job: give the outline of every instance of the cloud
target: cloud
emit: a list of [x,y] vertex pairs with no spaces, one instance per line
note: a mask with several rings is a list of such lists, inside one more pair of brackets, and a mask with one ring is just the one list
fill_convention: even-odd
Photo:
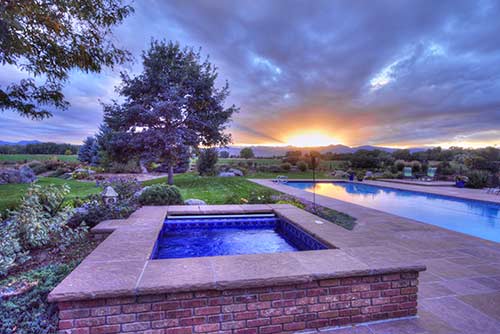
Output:
[[[125,68],[136,73],[140,70],[140,56],[152,38],[178,41],[185,45],[200,46],[219,69],[220,82],[229,81],[232,93],[228,101],[240,107],[241,112],[235,116],[231,128],[235,143],[281,143],[292,134],[311,129],[320,129],[347,144],[387,144],[414,145],[457,142],[498,144],[500,123],[500,77],[497,70],[500,65],[500,19],[500,3],[496,1],[445,0],[441,1],[351,1],[347,2],[275,0],[211,1],[178,1],[161,1],[135,2],[136,13],[116,29],[116,41],[133,52],[138,60]],[[69,111],[57,113],[53,120],[30,123],[0,113],[2,121],[7,118],[11,127],[18,130],[17,138],[34,137],[48,133],[62,140],[77,142],[86,134],[95,132],[103,114],[97,100],[109,101],[116,96],[113,87],[118,81],[118,72],[107,71],[99,75],[72,74],[66,93],[72,105]],[[15,131],[11,131],[8,140],[16,137]],[[6,77],[13,77],[17,74],[9,72]]]

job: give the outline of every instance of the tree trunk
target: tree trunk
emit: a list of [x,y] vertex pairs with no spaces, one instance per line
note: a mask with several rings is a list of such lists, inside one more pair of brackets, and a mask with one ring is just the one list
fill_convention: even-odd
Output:
[[170,165],[168,171],[168,183],[169,185],[173,185],[174,183],[174,178],[173,167],[174,166]]

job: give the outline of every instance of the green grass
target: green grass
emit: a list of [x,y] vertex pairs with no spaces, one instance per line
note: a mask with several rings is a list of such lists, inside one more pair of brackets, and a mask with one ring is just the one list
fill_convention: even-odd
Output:
[[[71,191],[67,198],[69,200],[80,197],[84,197],[93,194],[98,193],[102,190],[92,182],[81,182],[73,180],[66,180],[58,178],[40,177],[36,183],[40,185],[46,185],[53,184],[58,185],[69,184]],[[17,204],[28,188],[30,184],[8,184],[4,185],[0,185],[0,212],[6,209],[13,209]]]
[[[284,172],[276,173],[266,172],[262,172],[250,173],[246,176],[247,178],[264,179],[273,179],[280,175],[288,176],[289,179],[312,179],[313,175],[312,171],[300,172],[293,172],[291,171],[286,173]],[[334,177],[330,175],[330,172],[316,172],[316,179],[333,179]]]
[[62,161],[70,162],[74,162],[78,161],[77,159],[77,155],[60,155],[40,154],[0,154],[0,161],[23,162],[33,161],[34,160],[43,161],[55,158]]
[[[224,204],[229,196],[231,196],[248,199],[251,194],[257,192],[265,192],[275,194],[279,193],[249,181],[244,178],[232,177],[234,178],[210,177],[201,177],[191,173],[177,175],[174,178],[174,184],[180,189],[184,199],[195,198],[203,200],[208,204]],[[166,182],[166,178],[152,180],[143,182],[144,185],[149,185]]]
[[279,165],[283,162],[282,161],[281,159],[268,158],[257,159],[253,158],[252,159],[232,158],[219,158],[217,164],[220,165],[225,165],[242,163],[246,164],[251,162],[252,164],[255,163],[258,165]]

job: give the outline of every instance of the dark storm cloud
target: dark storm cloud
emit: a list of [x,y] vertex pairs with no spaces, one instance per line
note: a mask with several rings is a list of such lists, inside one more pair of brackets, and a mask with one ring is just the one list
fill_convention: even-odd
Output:
[[[178,41],[185,45],[199,46],[219,68],[220,79],[229,81],[232,93],[229,102],[237,104],[242,111],[234,117],[232,129],[234,141],[242,143],[280,143],[292,129],[314,127],[333,133],[349,144],[427,144],[456,141],[497,142],[500,137],[500,40],[500,4],[496,1],[360,1],[276,1],[192,1],[135,1],[136,13],[117,29],[116,38],[119,43],[131,50],[138,59],[152,38]],[[74,74],[66,92],[73,106],[69,112],[57,112],[55,120],[29,124],[32,137],[61,130],[60,138],[79,142],[82,132],[90,134],[95,131],[102,116],[98,100],[108,101],[114,97],[113,87],[117,82],[118,75],[117,71],[94,76]],[[9,118],[13,128],[25,126],[27,122]],[[139,60],[126,69],[136,72],[140,70]]]

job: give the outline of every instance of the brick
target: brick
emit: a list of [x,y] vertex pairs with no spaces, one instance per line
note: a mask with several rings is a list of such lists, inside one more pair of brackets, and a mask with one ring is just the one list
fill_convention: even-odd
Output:
[[369,276],[365,277],[362,277],[362,282],[365,283],[371,283],[380,282],[381,278],[377,276]]
[[69,329],[73,328],[73,320],[59,320],[58,325],[58,329],[60,330]]
[[205,299],[194,299],[190,300],[185,300],[181,301],[181,307],[184,308],[191,308],[202,307],[207,306],[207,300]]
[[291,323],[287,323],[283,324],[283,330],[288,331],[297,331],[304,330],[306,327],[306,323],[304,322],[295,322]]
[[400,296],[395,296],[390,298],[390,302],[393,303],[401,303],[409,301],[409,295],[404,295]]
[[329,288],[329,293],[333,295],[335,295],[349,293],[351,292],[351,286],[337,286],[339,287],[335,287]]
[[193,331],[192,327],[178,327],[174,328],[170,328],[166,330],[166,334],[192,334],[193,332]]
[[[364,291],[366,292],[361,292],[361,293],[360,297],[364,299],[375,298],[377,298],[381,296],[381,291]],[[398,295],[399,294],[399,290],[397,290]],[[382,293],[386,291],[385,289]],[[387,290],[390,291],[392,290]]]
[[135,303],[135,298],[133,297],[117,297],[113,298],[110,298],[106,299],[106,305],[122,305]]
[[73,306],[72,308],[90,308],[102,306],[106,305],[106,300],[104,299],[94,299],[90,300],[86,300],[76,301],[72,302]]
[[132,322],[136,320],[136,314],[121,314],[119,315],[107,316],[106,319],[107,324],[118,324]]
[[283,299],[293,299],[302,298],[306,296],[306,291],[304,290],[296,290],[294,291],[289,291],[283,292]]
[[136,313],[152,311],[151,310],[152,305],[150,303],[146,303],[144,304],[137,304],[123,305],[122,308],[122,312],[125,313]]
[[252,295],[247,295],[235,296],[233,297],[235,303],[244,303],[255,302],[258,300],[258,296],[254,294],[250,294]]
[[319,282],[319,285],[323,287],[338,286],[340,284],[340,280],[338,279],[329,279],[327,280],[323,280]]
[[307,309],[309,313],[310,312],[318,312],[325,311],[329,309],[329,304],[314,304],[312,305],[308,305]]
[[231,305],[226,305],[222,306],[222,312],[226,313],[241,312],[247,310],[247,304],[229,304]]
[[120,331],[120,325],[103,325],[105,326],[100,326],[91,328],[90,333],[91,334],[108,334],[119,333]]
[[198,298],[215,297],[219,296],[222,294],[221,291],[213,290],[210,290],[206,291],[201,291],[195,292],[194,297]]
[[292,315],[306,313],[304,312],[308,309],[307,308],[306,306],[289,306],[291,307],[286,307],[283,309],[283,313],[287,315]]
[[381,320],[389,318],[389,313],[385,312],[383,313],[376,313],[371,315],[373,316],[371,316],[373,320]]
[[414,279],[418,278],[418,272],[406,272],[408,273],[403,273],[401,274],[401,278],[406,279]]
[[231,314],[221,314],[217,315],[212,315],[207,317],[207,321],[210,323],[219,322],[224,322],[233,320],[233,315]]
[[[151,310],[154,311],[165,311],[174,310],[182,307],[179,301],[167,301],[165,302],[153,303],[151,306]],[[150,310],[145,310],[147,311],[142,311],[145,312]]]
[[417,287],[408,287],[406,288],[401,288],[400,292],[402,295],[411,294],[416,294],[418,290],[417,291]]
[[288,316],[284,316],[276,317],[271,318],[271,324],[280,324],[289,323],[294,321],[294,316],[290,316],[292,315]]
[[156,294],[154,295],[148,295],[138,296],[137,298],[137,302],[140,303],[150,303],[163,301],[166,299],[165,295],[160,294]]
[[[233,302],[233,297],[229,296],[225,296],[227,297],[220,297],[210,298],[208,301],[208,305],[210,306],[225,305],[232,304]],[[236,303],[236,300],[235,301]]]
[[318,317],[317,313],[309,313],[307,314],[303,314],[295,315],[295,320],[296,322],[311,321],[317,319]]
[[240,320],[242,321],[235,321],[225,322],[221,323],[221,329],[224,330],[230,330],[242,328],[245,328],[245,324],[246,324],[244,320]]
[[358,284],[362,282],[362,278],[360,277],[351,277],[347,278],[341,278],[340,280],[340,284],[343,285],[351,285]]
[[102,316],[117,315],[121,313],[121,306],[102,306],[104,307],[99,307],[91,309],[91,315],[94,317]]
[[193,316],[193,310],[191,309],[185,309],[183,310],[176,310],[166,311],[165,313],[165,317],[170,319],[171,318],[180,318]]
[[207,307],[197,308],[194,310],[195,314],[196,315],[209,315],[221,313],[221,306],[211,306]]
[[366,299],[358,299],[360,300],[355,300],[351,301],[351,306],[354,307],[361,307],[370,306],[371,304],[370,300]]
[[59,312],[59,319],[64,320],[69,319],[86,318],[90,316],[90,310],[88,309],[71,309],[67,310],[63,310]]
[[327,319],[315,319],[317,320],[313,320],[306,323],[307,328],[318,328],[327,327],[329,324],[329,320]]
[[328,289],[326,288],[318,288],[316,289],[308,289],[306,293],[307,296],[310,297],[326,295],[328,294]]
[[366,315],[360,314],[361,315],[352,316],[351,318],[351,322],[355,323],[366,322],[370,321],[371,319],[370,315]]
[[355,309],[352,308],[348,309],[343,309],[338,311],[339,313],[339,317],[347,317],[360,314],[360,309],[354,308]]
[[234,313],[234,319],[237,320],[243,320],[252,319],[256,319],[258,315],[258,312],[256,311],[248,311],[244,312]]
[[137,316],[137,320],[140,321],[152,321],[164,319],[165,315],[164,312],[158,311],[160,312],[150,312],[138,313]]
[[263,317],[267,317],[280,316],[283,314],[283,310],[278,308],[273,308],[269,309],[265,309],[260,311],[260,316]]
[[278,333],[282,331],[282,326],[280,325],[272,325],[268,326],[264,326],[259,328],[259,333],[261,334],[265,334]]
[[268,301],[277,300],[282,298],[282,293],[280,292],[271,292],[273,293],[260,294],[259,296],[259,300],[262,301]]
[[318,297],[305,297],[303,298],[299,298],[295,300],[296,305],[302,305],[313,304],[317,303],[318,299]]
[[251,303],[247,304],[248,311],[249,310],[258,310],[271,308],[271,302],[267,301],[263,302],[261,302]]
[[378,305],[387,304],[391,301],[389,297],[383,297],[379,298],[373,298],[372,301],[372,305]]
[[345,301],[356,300],[360,298],[361,296],[359,292],[354,292],[356,293],[352,293],[344,294],[340,295],[340,299],[341,301]]
[[417,307],[417,302],[413,301],[409,302],[402,303],[398,306],[402,309],[413,308],[415,308]]
[[389,282],[379,282],[381,283],[377,283],[371,284],[371,290],[386,290],[391,288],[391,283]]
[[107,322],[105,317],[91,317],[89,318],[84,318],[76,319],[74,322],[74,326],[78,328],[79,327],[93,327],[103,325]]
[[382,312],[384,312],[397,311],[399,307],[399,305],[397,304],[385,304],[387,305],[382,305]]
[[72,329],[70,333],[73,334],[90,334],[90,328],[74,328],[76,329]]
[[270,318],[259,318],[261,319],[257,319],[247,320],[247,327],[259,327],[269,325],[271,321]]
[[398,273],[396,274],[383,275],[382,278],[383,281],[396,281],[401,279],[401,275]]
[[237,329],[232,332],[235,334],[256,334],[258,333],[258,329],[256,328],[246,328],[242,329]]
[[396,296],[400,294],[400,289],[391,289],[389,290],[385,290],[381,291],[381,296],[385,297],[389,297]]
[[329,318],[335,318],[339,316],[339,311],[335,310],[331,310],[329,311],[319,312],[318,315],[318,317],[322,319]]
[[136,322],[132,323],[122,324],[121,327],[122,332],[133,332],[146,330],[151,328],[151,326],[150,322]]
[[351,290],[352,292],[356,292],[369,291],[370,289],[370,284],[358,284],[360,285],[356,285],[352,286]]
[[367,306],[369,307],[365,307],[361,308],[361,313],[365,314],[370,313],[368,314],[380,312],[381,310],[381,306]]
[[217,331],[220,329],[220,324],[218,323],[213,323],[209,324],[203,324],[194,326],[194,331],[197,333],[203,333]]
[[351,317],[340,317],[342,318],[331,319],[330,322],[330,326],[343,326],[347,325],[351,323]]
[[339,302],[331,303],[330,306],[331,309],[342,309],[351,307],[351,302],[349,301],[343,301]]
[[161,328],[178,327],[179,325],[179,320],[177,319],[166,319],[162,320],[152,321],[151,324],[152,328]]
[[182,326],[188,326],[199,325],[205,323],[207,319],[206,318],[206,317],[201,316],[203,317],[197,317],[183,318],[179,320],[179,325]]
[[289,299],[291,300],[276,300],[271,302],[271,307],[274,308],[278,308],[294,306],[295,304],[295,300]]
[[391,282],[391,287],[394,288],[401,288],[410,286],[410,282],[407,280],[401,280],[399,281],[395,281]]
[[294,286],[298,289],[305,289],[314,288],[319,286],[319,283],[316,281],[311,282],[298,284],[297,284]]

